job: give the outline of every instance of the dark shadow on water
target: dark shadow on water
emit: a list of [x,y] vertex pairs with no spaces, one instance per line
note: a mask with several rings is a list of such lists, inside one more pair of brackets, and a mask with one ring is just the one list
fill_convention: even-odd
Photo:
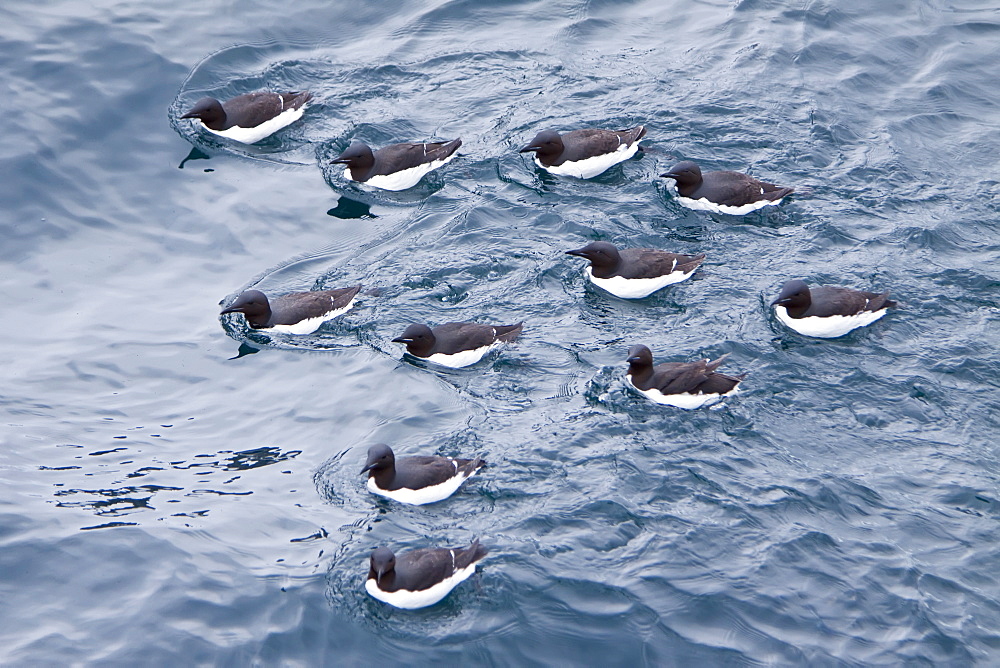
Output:
[[197,160],[206,160],[211,159],[211,156],[196,147],[192,147],[188,155],[182,160],[178,166],[179,169],[183,169],[187,162]]
[[377,216],[371,213],[369,204],[343,196],[341,196],[338,201],[335,207],[327,211],[327,215],[343,219],[362,219],[366,218],[371,219],[377,218]]

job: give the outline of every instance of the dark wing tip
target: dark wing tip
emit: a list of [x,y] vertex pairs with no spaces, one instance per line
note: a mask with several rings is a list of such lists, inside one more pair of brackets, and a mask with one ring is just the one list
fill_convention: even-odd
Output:
[[765,191],[762,195],[762,198],[771,201],[776,201],[781,199],[784,197],[793,193],[794,189],[790,187],[779,187],[775,186],[773,190],[769,190],[765,187]]
[[483,468],[487,466],[486,462],[480,457],[475,457],[471,459],[461,460],[462,459],[457,460],[459,464],[458,470],[463,473],[468,477],[472,475],[481,468]]
[[470,563],[480,560],[488,554],[488,549],[480,544],[478,537],[476,537],[468,549],[472,556]]
[[730,354],[728,352],[723,354],[714,360],[710,361],[706,360],[706,371],[713,371],[723,364]]
[[523,321],[512,325],[498,325],[493,327],[498,331],[496,339],[501,341],[510,342],[516,339],[521,333],[523,329]]

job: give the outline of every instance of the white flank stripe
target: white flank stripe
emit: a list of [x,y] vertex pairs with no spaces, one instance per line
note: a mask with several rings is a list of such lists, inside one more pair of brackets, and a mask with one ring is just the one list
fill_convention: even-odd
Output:
[[614,152],[600,155],[577,161],[566,161],[562,165],[548,167],[542,164],[536,154],[534,160],[538,166],[553,174],[560,176],[567,176],[585,179],[592,178],[602,173],[614,165],[624,161],[635,155],[638,150],[638,141],[631,144],[621,144]]
[[626,299],[637,299],[645,297],[667,286],[684,280],[690,277],[695,270],[685,273],[681,271],[675,271],[663,276],[650,278],[626,278],[619,276],[608,278],[600,278],[594,277],[592,268],[587,268],[586,272],[591,282],[598,287],[618,297]]
[[[397,191],[408,189],[416,185],[425,175],[449,162],[457,156],[457,151],[444,159],[436,160],[388,175],[376,175],[363,182],[366,185],[386,190]],[[350,168],[346,168],[344,174],[345,178],[349,180],[355,180],[351,177]]]
[[[476,473],[478,469],[469,475],[456,475],[441,483],[416,490],[407,488],[403,488],[395,490],[384,490],[378,487],[373,476],[367,479],[367,487],[370,492],[393,500],[402,503],[412,505],[423,505],[440,501],[449,497],[470,477]],[[457,462],[454,463],[457,471]]]
[[272,119],[252,128],[246,128],[235,126],[223,131],[216,131],[209,128],[199,121],[204,129],[217,135],[246,144],[252,144],[265,138],[301,118],[307,105],[303,105],[297,109],[287,109]]
[[[401,609],[416,609],[433,605],[441,600],[460,583],[475,573],[476,561],[467,567],[457,571],[450,577],[424,590],[413,591],[400,589],[394,592],[385,592],[379,589],[375,579],[368,579],[365,583],[366,590],[372,597]],[[364,567],[368,567],[367,561]]]
[[733,206],[717,204],[706,199],[701,198],[697,200],[677,195],[677,201],[687,208],[731,215],[744,215],[763,208],[767,206],[775,206],[781,203],[783,198],[775,201],[761,200],[743,205],[739,206]]
[[451,368],[460,368],[472,365],[478,362],[489,352],[504,345],[503,341],[497,341],[490,345],[475,349],[463,351],[449,355],[441,353],[434,354],[428,357],[420,359]]
[[864,311],[858,314],[847,316],[838,315],[823,317],[813,316],[802,318],[793,318],[788,315],[786,307],[780,305],[775,307],[775,313],[779,320],[787,326],[797,332],[806,336],[821,338],[834,338],[842,336],[857,328],[869,325],[884,316],[887,312],[886,308],[875,311]]
[[352,306],[357,297],[354,297],[348,304],[341,308],[333,310],[321,316],[300,321],[292,325],[276,325],[267,329],[270,331],[300,335],[310,334],[316,331],[323,323],[339,316],[347,312]]
[[654,402],[663,405],[669,405],[687,410],[695,409],[715,403],[726,397],[732,396],[738,393],[739,385],[737,384],[730,392],[723,394],[707,394],[703,393],[693,394],[689,393],[665,394],[656,389],[642,390],[636,387],[632,382],[631,375],[626,375],[627,383],[632,389]]

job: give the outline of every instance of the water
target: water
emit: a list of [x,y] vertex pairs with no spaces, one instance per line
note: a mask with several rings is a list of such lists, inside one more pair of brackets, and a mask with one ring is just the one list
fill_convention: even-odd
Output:
[[[497,665],[995,664],[1000,643],[997,410],[998,219],[996,62],[1000,12],[986,3],[506,2],[232,4],[182,1],[161,5],[14,2],[2,9],[0,61],[4,116],[0,286],[8,306],[0,468],[0,660],[6,665],[334,665],[457,662]],[[375,546],[459,545],[477,536],[492,550],[478,574],[435,607],[413,613],[386,608],[363,592],[366,557]],[[373,498],[358,474],[368,445],[380,440],[405,453],[482,454],[492,465],[446,503],[411,509]],[[901,307],[871,327],[834,341],[807,340],[783,329],[765,308],[785,279],[891,290]],[[684,412],[645,403],[622,384],[626,347],[642,341],[664,362],[730,353],[726,371],[749,374],[744,391],[718,409]],[[561,253],[595,238],[709,256],[695,278],[637,302],[617,301],[586,287],[580,261]],[[353,312],[306,338],[251,332],[217,317],[218,304],[251,284],[270,292],[356,284],[376,289]],[[224,144],[176,121],[183,108],[206,92],[226,96],[263,88],[309,88],[318,99],[301,122],[254,147]],[[648,126],[647,152],[587,183],[547,177],[515,151],[543,127],[627,126]],[[405,194],[372,193],[347,183],[325,164],[355,137],[374,144],[463,137],[462,156]],[[798,194],[778,209],[735,219],[681,209],[657,176],[682,157],[795,186]],[[436,372],[404,363],[393,339],[410,321],[527,321],[522,342],[470,371]]]

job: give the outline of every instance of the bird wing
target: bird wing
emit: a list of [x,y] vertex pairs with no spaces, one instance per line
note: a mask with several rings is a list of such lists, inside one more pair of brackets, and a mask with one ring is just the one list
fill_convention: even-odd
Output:
[[622,266],[616,273],[625,278],[646,278],[662,276],[677,271],[687,273],[697,267],[705,258],[704,254],[696,256],[679,254],[653,249],[623,249],[619,251],[623,259]]
[[888,293],[879,294],[854,290],[848,288],[825,286],[811,288],[811,303],[809,309],[805,312],[804,317],[816,316],[825,317],[836,315],[854,315],[866,311],[876,311],[886,306],[888,301]]
[[282,102],[284,110],[290,108],[297,109],[312,100],[312,94],[307,91],[299,91],[293,92],[279,94]]
[[292,325],[305,318],[318,317],[327,313],[334,308],[329,295],[323,291],[292,293],[279,296],[271,300],[272,320],[271,325]]
[[225,107],[228,105],[240,107],[242,113],[250,113],[255,116],[258,115],[265,118],[269,118],[278,114],[283,110],[283,99],[280,95],[269,92],[257,92],[241,96],[222,104],[228,115],[231,111]]
[[435,583],[448,577],[454,573],[454,557],[449,549],[439,548],[424,548],[397,555],[395,569],[396,578],[395,583],[400,588],[415,591],[426,589]]
[[476,323],[446,323],[434,329],[434,333],[437,340],[436,346],[440,347],[444,341],[453,337],[455,341],[461,343],[463,348],[476,349],[491,345],[496,341],[495,330],[493,326]]
[[456,466],[450,459],[438,456],[413,456],[411,457],[401,458],[396,462],[394,482],[401,487],[412,489],[417,489],[438,484],[447,480],[456,474]]
[[560,135],[565,149],[564,153],[572,154],[572,160],[577,161],[600,155],[604,155],[616,151],[621,145],[630,143],[614,131],[592,128],[576,130]]
[[[762,184],[746,174],[730,171],[718,171],[704,174],[702,186],[699,191],[710,186],[713,192],[711,200],[717,204],[728,206],[741,206],[749,202],[754,202],[764,199],[762,192]],[[697,199],[703,196],[697,190],[692,197]]]
[[496,333],[496,341],[513,342],[520,334],[523,327],[523,322],[510,325],[494,325],[493,327]]
[[655,387],[659,388],[663,394],[697,393],[700,387],[713,376],[713,372],[721,365],[728,355],[723,355],[713,361],[701,360],[685,363],[665,363],[655,367],[653,383]]
[[692,391],[707,378],[704,360],[696,362],[682,363],[664,363],[654,367],[654,375],[651,383],[664,394],[678,394]]
[[319,293],[324,295],[331,300],[333,309],[339,309],[345,306],[357,295],[361,288],[361,284],[352,287],[319,291]]
[[469,547],[455,549],[456,567],[459,569],[463,569],[486,556],[488,550],[480,544],[477,537]]
[[479,468],[486,466],[486,464],[484,460],[478,457],[471,459],[455,459],[458,465],[458,469],[462,474],[467,476],[471,475]]
[[717,373],[710,373],[704,381],[698,385],[694,393],[717,394],[726,394],[731,391],[745,378],[745,373],[735,376],[715,372]]
[[453,153],[461,144],[461,140],[457,139],[449,142],[425,143],[401,143],[388,146],[376,151],[376,166],[371,176],[389,174],[419,166],[427,163],[446,158]]
[[637,126],[637,127],[625,130],[620,130],[615,133],[621,138],[624,143],[631,144],[643,138],[646,134],[646,130],[645,126]]

